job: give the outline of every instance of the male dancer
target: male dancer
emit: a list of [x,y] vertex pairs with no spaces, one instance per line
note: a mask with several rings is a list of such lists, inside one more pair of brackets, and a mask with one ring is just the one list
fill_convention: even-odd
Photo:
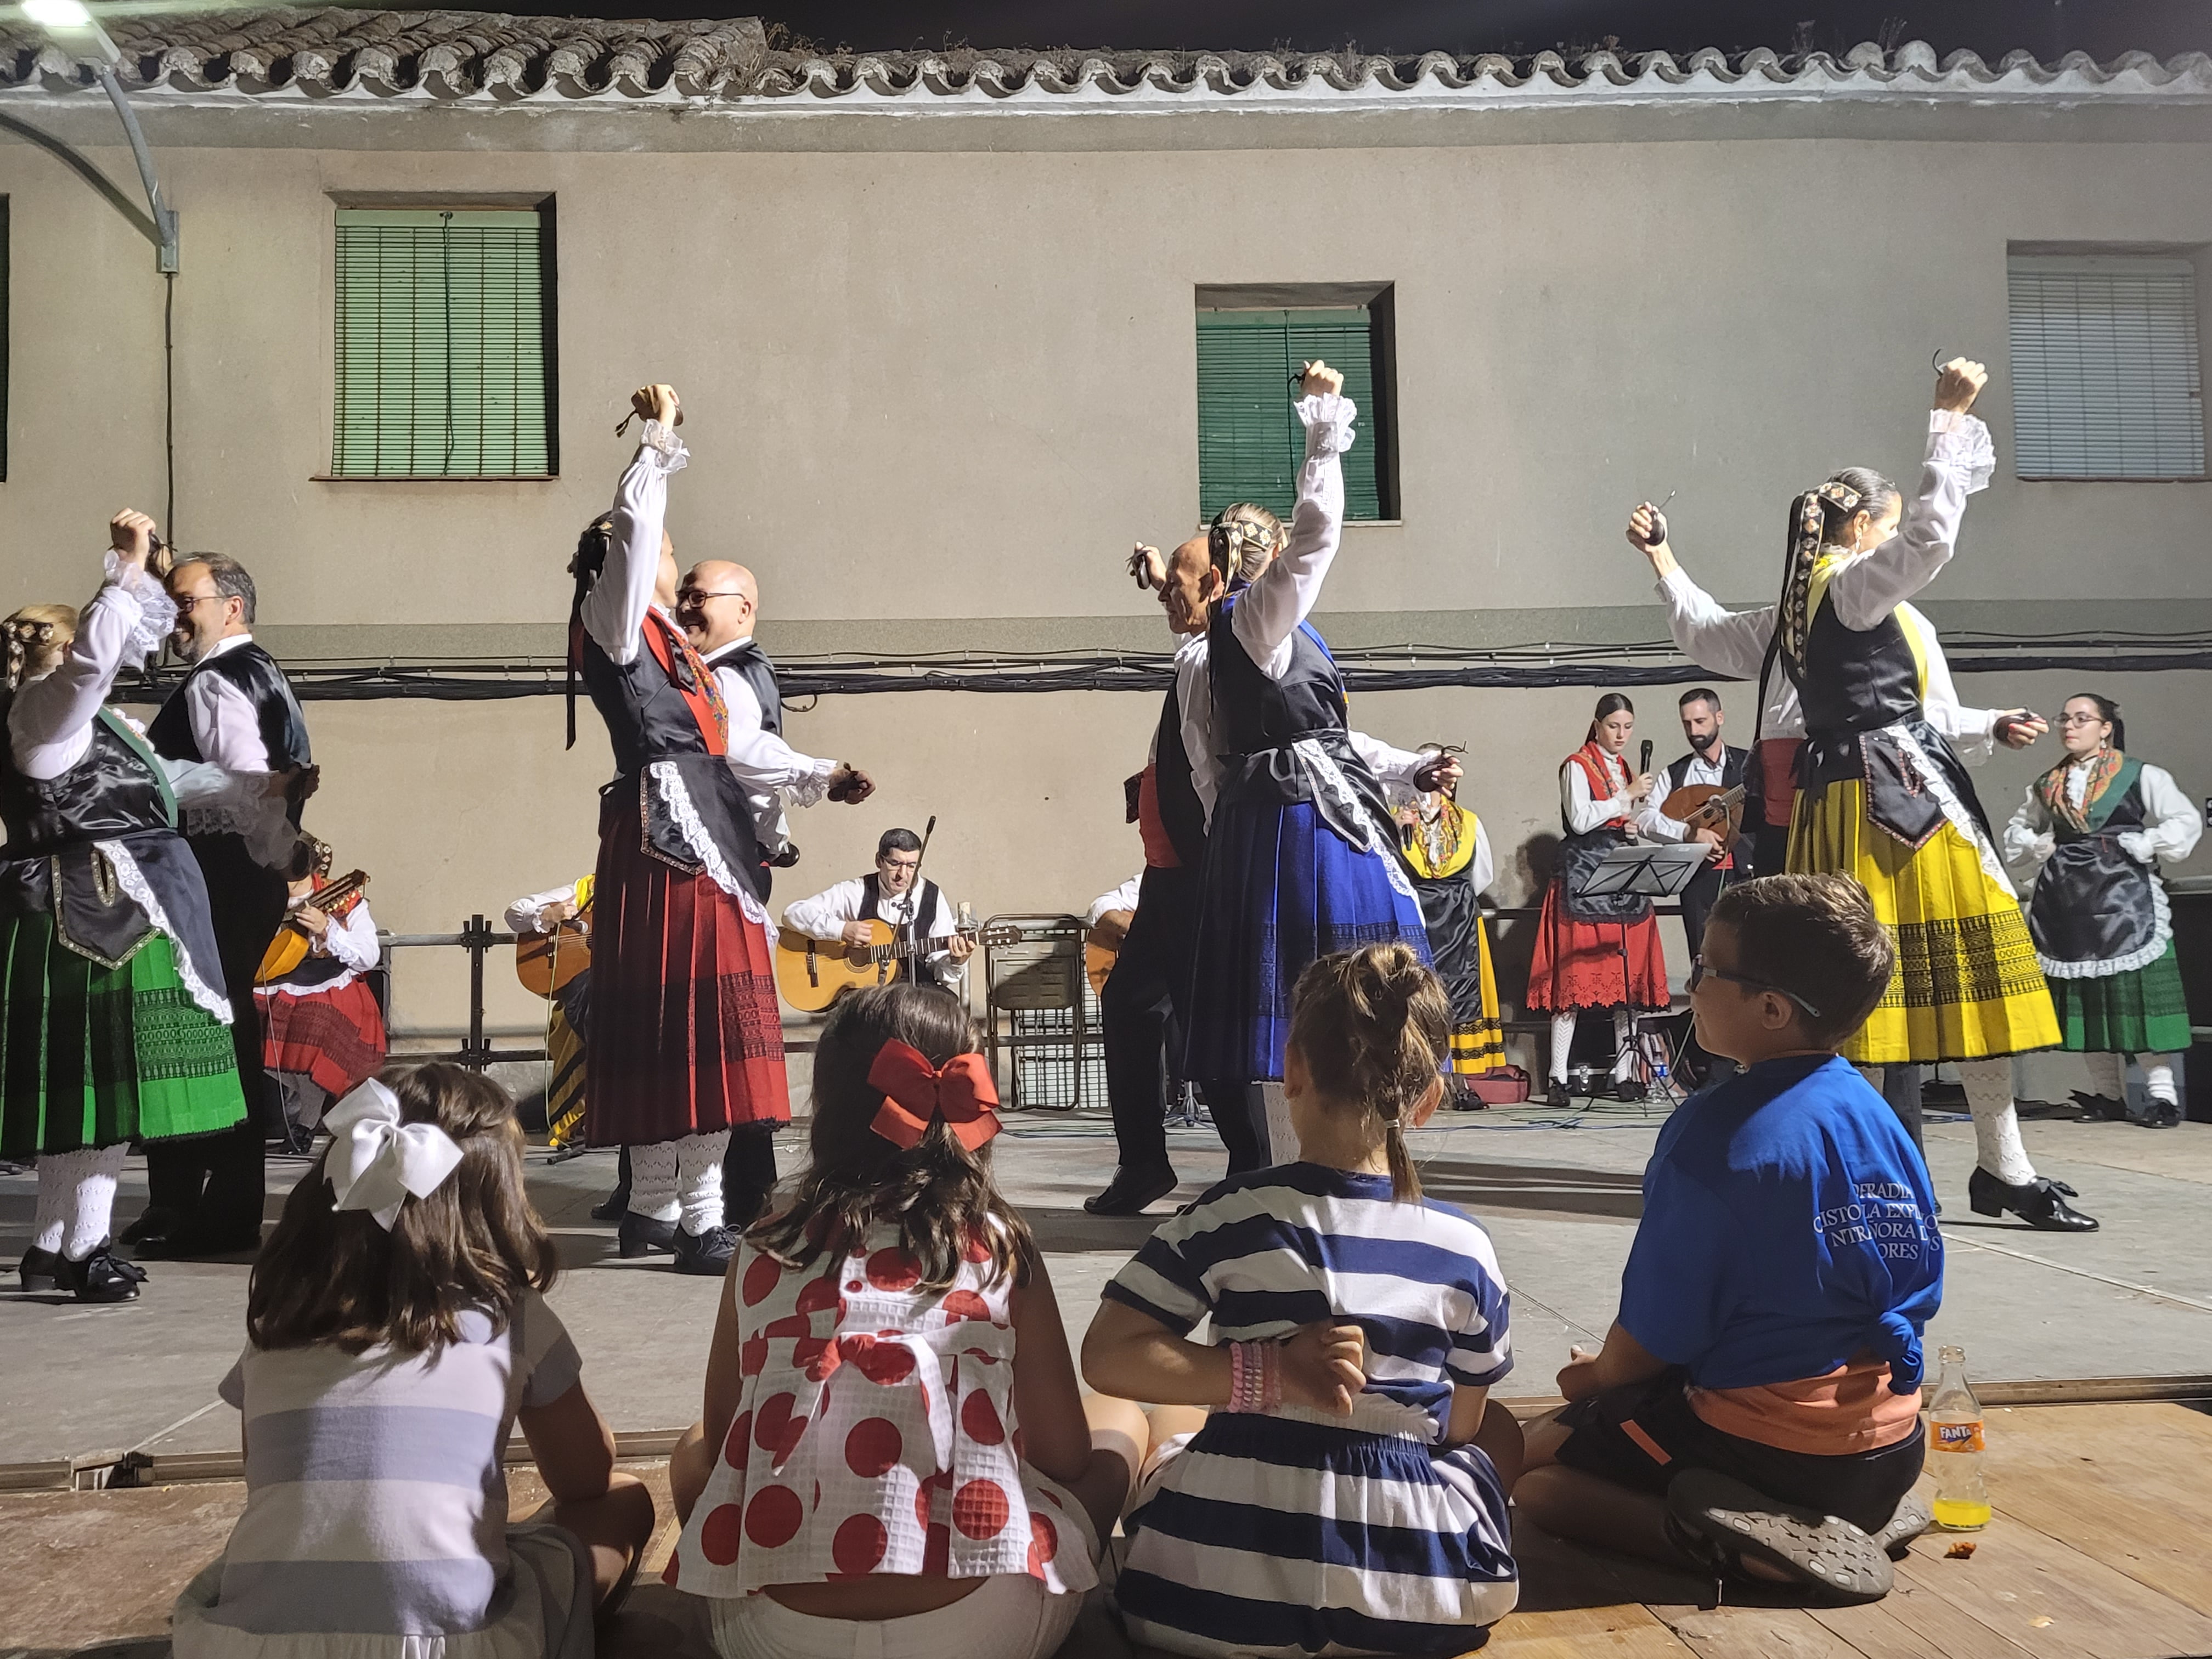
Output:
[[[774,665],[753,638],[759,605],[757,585],[751,571],[734,562],[707,560],[694,566],[678,590],[677,616],[691,642],[714,672],[728,713],[728,765],[744,789],[763,862],[762,896],[768,896],[774,867],[787,867],[798,861],[798,850],[789,840],[786,806],[810,806],[826,796],[855,805],[874,789],[866,775],[841,762],[801,755],[782,739],[781,699]],[[725,1225],[740,1231],[754,1220],[776,1182],[774,1121],[733,1125],[722,1171]]]
[[[261,1021],[252,988],[260,963],[285,915],[292,848],[250,845],[246,825],[219,809],[186,807],[183,827],[208,889],[218,954],[234,1012],[231,1032],[249,1115],[221,1134],[148,1146],[149,1206],[122,1237],[145,1255],[191,1256],[252,1250],[258,1247],[265,1194],[264,1142],[258,1113],[269,1091]],[[257,591],[246,568],[222,554],[184,557],[171,568],[166,586],[179,611],[171,647],[191,668],[148,727],[152,748],[167,760],[210,763],[234,773],[265,773],[310,767],[312,757],[305,717],[282,668],[253,639]]]
[[721,1164],[733,1126],[789,1121],[780,1013],[765,925],[766,878],[744,784],[728,763],[728,712],[715,679],[676,619],[677,568],[663,526],[669,477],[689,462],[675,429],[681,409],[672,387],[655,384],[632,395],[645,427],[610,512],[586,526],[575,555],[570,661],[606,724],[618,775],[602,794],[601,843],[594,887],[593,982],[586,1042],[586,1138],[592,1146],[630,1146],[633,1191],[618,1233],[624,1256],[672,1248],[678,1272],[720,1276],[735,1249],[722,1212]]

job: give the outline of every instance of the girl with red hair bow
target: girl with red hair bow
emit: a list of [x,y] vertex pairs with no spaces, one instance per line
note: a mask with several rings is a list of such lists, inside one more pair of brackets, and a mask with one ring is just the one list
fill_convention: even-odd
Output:
[[936,987],[897,984],[848,995],[832,1012],[816,1052],[811,1161],[791,1194],[746,1234],[726,1283],[706,1379],[704,1414],[672,1456],[671,1481],[684,1528],[669,1571],[678,1589],[710,1599],[715,1647],[729,1659],[851,1652],[857,1622],[880,1625],[884,1655],[1041,1659],[1064,1643],[1132,1480],[1146,1434],[1141,1413],[1124,1401],[1082,1399],[1043,1259],[1024,1221],[994,1187],[987,1146],[999,1129],[995,1083],[958,1000]]

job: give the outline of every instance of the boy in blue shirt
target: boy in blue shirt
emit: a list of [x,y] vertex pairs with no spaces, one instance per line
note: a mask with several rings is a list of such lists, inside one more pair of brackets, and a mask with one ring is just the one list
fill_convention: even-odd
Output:
[[1566,1407],[1530,1427],[1516,1504],[1548,1531],[1680,1565],[1817,1587],[1839,1601],[1876,1600],[1891,1587],[1889,1555],[1929,1523],[1925,1504],[1910,1495],[1923,1457],[1918,1417],[1922,1330],[1941,1302],[1942,1250],[1925,1163],[1882,1099],[1835,1050],[1875,1008],[1891,979],[1894,950],[1859,884],[1843,876],[1785,874],[1730,886],[1717,902],[1689,981],[1698,1042],[1743,1069],[1686,1101],[1662,1129],[1644,1176],[1643,1214],[1624,1273],[1620,1314],[1598,1354],[1577,1353],[1558,1378]]

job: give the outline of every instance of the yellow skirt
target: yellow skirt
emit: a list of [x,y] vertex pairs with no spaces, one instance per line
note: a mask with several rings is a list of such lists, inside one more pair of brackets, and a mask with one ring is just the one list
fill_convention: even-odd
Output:
[[1505,1066],[1500,1008],[1486,925],[1478,915],[1475,926],[1478,946],[1480,994],[1480,1019],[1455,1024],[1450,1040],[1451,1070],[1457,1075],[1478,1076]]
[[2015,896],[1985,871],[1973,842],[1948,821],[1917,852],[1874,824],[1865,814],[1863,783],[1850,779],[1797,797],[1786,866],[1792,872],[1846,874],[1861,882],[1897,948],[1897,966],[1882,1001],[1840,1052],[1859,1064],[1934,1063],[1995,1057],[2057,1046],[2061,1038],[2051,1000]]
[[547,1031],[549,1079],[547,1105],[549,1146],[557,1150],[581,1143],[581,1129],[586,1103],[584,1091],[585,1064],[582,1038],[557,1005],[550,1007]]

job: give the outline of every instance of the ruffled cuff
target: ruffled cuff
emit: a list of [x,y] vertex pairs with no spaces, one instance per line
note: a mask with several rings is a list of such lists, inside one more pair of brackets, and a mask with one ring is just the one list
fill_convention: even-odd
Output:
[[672,473],[688,465],[688,450],[672,428],[664,426],[657,420],[648,419],[643,423],[640,442],[641,454],[649,450],[659,457],[659,468],[665,473]]
[[107,585],[136,604],[137,615],[125,646],[125,659],[137,663],[158,652],[173,629],[178,608],[162,584],[143,567],[125,562],[112,547],[105,554],[104,570]]
[[1987,488],[1996,467],[1993,443],[1987,424],[1972,414],[1950,410],[1933,410],[1930,416],[1929,459],[1964,467],[1968,476],[1967,493],[1973,494]]
[[1358,408],[1352,399],[1340,394],[1304,396],[1297,402],[1296,410],[1307,431],[1307,453],[1309,459],[1346,453],[1355,441],[1354,423]]
[[785,787],[785,793],[790,804],[801,808],[811,807],[825,798],[831,777],[840,763],[834,759],[819,758],[812,761],[810,771]]
[[2155,849],[2151,836],[2145,831],[2123,831],[2115,837],[2122,850],[2134,861],[2147,867],[2154,867]]

